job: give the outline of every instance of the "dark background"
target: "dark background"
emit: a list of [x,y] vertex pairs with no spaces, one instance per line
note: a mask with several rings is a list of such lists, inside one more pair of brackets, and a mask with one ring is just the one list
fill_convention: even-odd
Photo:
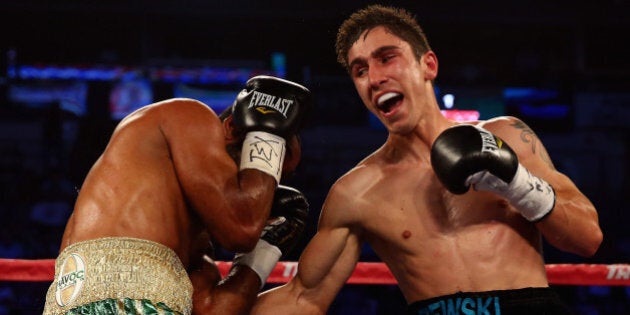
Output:
[[[235,91],[242,85],[243,78],[188,80],[185,70],[214,69],[245,69],[245,75],[285,69],[277,74],[306,85],[315,94],[316,108],[303,134],[304,158],[296,176],[290,183],[306,193],[314,210],[303,246],[313,234],[321,205],[331,183],[384,141],[385,133],[367,114],[343,69],[337,64],[333,46],[338,25],[352,12],[374,1],[265,1],[243,0],[219,1],[184,0],[122,1],[51,1],[25,0],[0,2],[0,161],[2,190],[0,216],[3,227],[0,242],[0,257],[30,259],[55,258],[63,226],[85,174],[103,149],[118,119],[111,115],[110,95],[125,78],[45,77],[45,69],[53,67],[78,70],[125,68],[151,85],[151,102],[175,96],[174,87],[179,84],[206,91]],[[405,7],[416,15],[441,63],[435,93],[456,95],[456,108],[479,110],[482,119],[502,114],[517,115],[532,127],[544,142],[557,168],[569,175],[598,208],[605,239],[597,255],[584,259],[546,247],[547,263],[629,263],[630,257],[629,211],[627,199],[629,188],[630,48],[630,0],[577,1],[459,1],[392,1],[383,3]],[[404,309],[404,300],[395,286],[348,286],[343,289],[329,314],[394,314]],[[629,309],[630,287],[555,286],[579,314],[622,314]],[[47,283],[24,283],[0,282],[0,314],[40,314]],[[25,100],[14,97],[16,87],[31,87],[39,91],[62,90],[74,84],[84,87],[84,110],[78,113],[66,110],[56,101]],[[157,75],[155,69],[178,69],[178,75],[171,79]],[[361,260],[378,260],[367,246]],[[34,78],[19,70],[28,68],[39,70]],[[276,66],[274,56],[282,56],[285,68]],[[290,259],[298,259],[299,250]]]

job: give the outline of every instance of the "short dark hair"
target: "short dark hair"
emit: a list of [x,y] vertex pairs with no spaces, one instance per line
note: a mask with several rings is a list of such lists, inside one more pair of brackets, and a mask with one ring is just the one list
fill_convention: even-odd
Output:
[[344,21],[338,30],[335,47],[337,55],[337,60],[346,70],[350,71],[347,57],[348,51],[364,31],[373,29],[378,26],[383,26],[390,32],[399,37],[410,45],[418,61],[423,54],[431,49],[425,34],[413,15],[404,9],[384,6],[380,5],[371,5],[354,13]]

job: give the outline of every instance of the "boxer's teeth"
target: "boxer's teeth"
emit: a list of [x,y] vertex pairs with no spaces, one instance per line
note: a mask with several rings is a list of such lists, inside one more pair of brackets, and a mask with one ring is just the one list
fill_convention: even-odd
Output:
[[388,92],[379,97],[377,101],[377,105],[379,106],[383,105],[383,103],[399,95],[398,93],[390,92]]

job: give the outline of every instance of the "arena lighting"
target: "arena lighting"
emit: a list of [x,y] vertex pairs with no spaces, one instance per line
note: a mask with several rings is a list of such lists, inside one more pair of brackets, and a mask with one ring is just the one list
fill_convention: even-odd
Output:
[[124,67],[91,67],[87,68],[75,66],[45,66],[23,65],[18,67],[11,73],[15,74],[15,78],[26,79],[35,79],[48,80],[52,79],[67,80],[71,79],[92,80],[117,80],[137,76],[140,72],[140,71]]
[[460,122],[470,121],[474,121],[479,119],[480,115],[479,111],[475,110],[462,110],[453,109],[449,110],[441,110],[441,112],[446,118]]
[[87,108],[88,84],[84,81],[59,81],[54,83],[38,84],[33,84],[17,83],[9,85],[7,91],[7,98],[12,102],[19,103],[28,108],[36,108],[41,109],[46,108],[50,108],[52,104],[58,103],[60,108],[66,111],[73,113],[78,116],[82,116],[86,114]]
[[[146,71],[150,80],[176,83],[221,84],[243,84],[253,76],[262,74],[277,75],[274,71],[258,69],[240,68],[227,68],[205,67],[190,68],[176,67],[152,67]],[[129,80],[143,77],[145,72],[142,68],[114,67],[91,67],[85,68],[74,66],[38,66],[25,65],[17,67],[15,73],[15,78],[26,79],[53,80],[51,79],[64,80],[112,81],[121,80]]]
[[442,98],[444,105],[445,108],[449,109],[453,108],[454,104],[455,96],[452,94],[445,94]]
[[560,94],[558,90],[552,89],[548,89],[532,87],[506,87],[503,91],[503,97],[506,99],[531,100],[529,101],[542,100],[547,100],[557,98]]
[[99,65],[94,64],[85,66],[75,65],[20,65],[10,64],[7,70],[7,75],[9,79],[43,80],[76,80],[99,81],[111,81],[141,79],[147,77],[151,80],[172,83],[207,84],[243,84],[250,78],[257,75],[270,75],[284,78],[286,74],[286,56],[280,52],[274,52],[271,57],[271,69],[260,69],[245,66],[241,67],[223,67],[199,65],[195,66],[174,66],[166,65],[145,67],[141,66]]
[[286,75],[287,70],[286,67],[286,57],[284,53],[277,52],[273,52],[271,58],[271,64],[272,68],[276,74],[276,76],[284,78]]
[[[474,121],[479,119],[480,115],[479,111],[475,110],[470,110],[454,109],[455,105],[455,95],[451,93],[446,93],[441,97],[442,101],[442,104],[445,109],[441,110],[441,113],[447,118],[456,121],[461,122]],[[436,95],[440,95],[439,89],[436,88]]]
[[531,105],[527,104],[522,104],[517,107],[522,114],[527,117],[539,118],[548,119],[558,119],[567,117],[570,113],[570,109],[568,105],[564,104],[548,104],[536,106]]

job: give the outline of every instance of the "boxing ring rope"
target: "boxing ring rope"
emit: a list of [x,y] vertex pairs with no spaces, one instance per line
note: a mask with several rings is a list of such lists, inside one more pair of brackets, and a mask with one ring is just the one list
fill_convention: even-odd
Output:
[[[547,264],[546,267],[549,283],[553,285],[572,285],[583,286],[594,285],[617,286],[630,286],[630,264]],[[15,281],[48,282],[53,280],[54,274],[54,259],[27,260],[23,259],[0,259],[0,281]],[[393,285],[398,283],[384,263],[376,262],[359,262],[347,283],[352,284]],[[297,271],[297,262],[282,261],[277,264],[268,278],[267,283],[286,283]],[[231,262],[218,261],[217,264],[222,275],[226,275],[231,266]]]

